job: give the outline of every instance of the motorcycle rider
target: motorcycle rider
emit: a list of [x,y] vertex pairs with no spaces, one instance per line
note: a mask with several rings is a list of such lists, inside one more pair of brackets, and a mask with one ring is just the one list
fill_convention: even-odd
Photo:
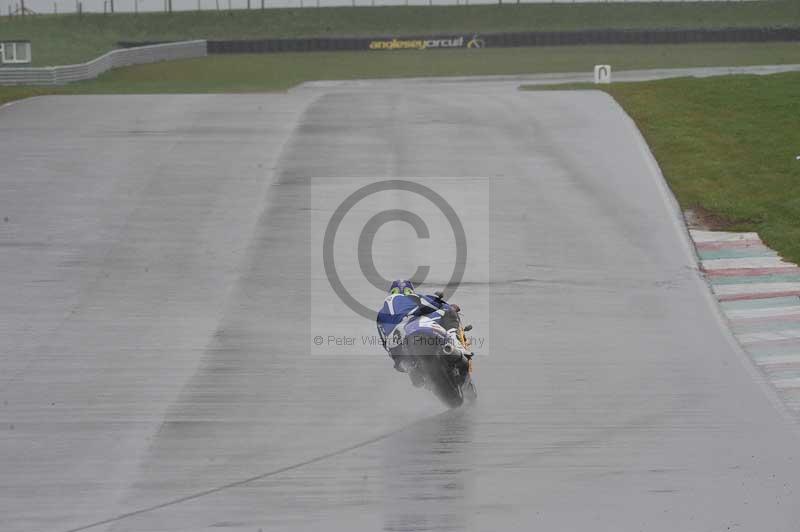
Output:
[[[458,332],[459,322],[458,313],[460,309],[457,305],[447,303],[438,292],[434,295],[418,295],[412,282],[408,280],[394,280],[390,287],[389,294],[385,299],[377,317],[377,329],[384,347],[394,362],[394,369],[400,372],[407,372],[402,363],[402,347],[398,341],[401,336],[399,328],[404,321],[424,316],[428,316],[436,320],[447,332],[456,350],[468,359],[472,357],[472,353],[467,350],[458,339]],[[423,377],[412,370],[409,375],[415,386],[421,386]]]

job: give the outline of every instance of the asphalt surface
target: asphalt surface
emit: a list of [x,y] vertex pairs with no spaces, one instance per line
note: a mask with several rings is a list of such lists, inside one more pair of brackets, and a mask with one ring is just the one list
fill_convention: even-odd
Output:
[[[283,95],[85,96],[36,98],[0,109],[0,529],[4,531],[512,530],[795,531],[799,529],[800,449],[796,425],[733,341],[696,266],[685,229],[642,138],[620,108],[604,93],[519,92],[504,85],[424,84],[354,91],[309,87]],[[333,356],[312,353],[310,337],[322,316],[347,310],[323,295],[331,290],[315,272],[315,225],[334,210],[323,198],[345,195],[363,181],[423,176],[444,188],[453,202],[468,198],[470,208],[488,214],[488,233],[474,236],[474,250],[488,245],[489,273],[467,269],[458,297],[476,328],[491,337],[491,349],[476,356],[477,405],[450,411],[395,371],[379,347]],[[377,267],[391,268],[394,249],[410,268],[422,258],[412,231],[389,225],[379,233]],[[458,182],[491,183],[482,206]],[[382,207],[410,207],[399,195],[382,200]],[[429,258],[432,271],[449,263],[445,253]],[[489,292],[488,304],[472,294]]]

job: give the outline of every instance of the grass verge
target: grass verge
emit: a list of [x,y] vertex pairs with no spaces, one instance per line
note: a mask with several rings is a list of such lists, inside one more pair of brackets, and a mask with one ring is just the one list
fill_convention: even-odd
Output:
[[116,47],[118,40],[149,41],[194,39],[236,39],[330,35],[416,34],[434,32],[468,32],[566,30],[617,28],[710,28],[752,26],[800,26],[800,3],[795,0],[763,0],[735,2],[596,3],[457,6],[422,6],[352,7],[191,12],[131,14],[44,15],[32,17],[0,17],[0,33],[6,39],[23,38],[32,40],[34,66],[68,64],[89,60]]
[[682,208],[700,211],[716,230],[757,231],[768,245],[793,262],[800,263],[800,159],[800,129],[797,125],[800,114],[800,72],[766,76],[739,76],[702,79],[675,79],[651,82],[614,84],[603,89],[614,97],[639,126]]
[[53,94],[54,90],[49,88],[27,87],[0,87],[0,105],[2,105],[17,100],[42,95]]
[[[83,93],[156,93],[281,91],[305,81],[314,80],[431,76],[518,74],[583,71],[589,72],[595,63],[611,63],[617,70],[650,68],[800,63],[800,43],[649,45],[645,46],[623,45],[464,50],[442,50],[379,52],[334,52],[234,55],[217,55],[204,58],[135,66],[114,70],[94,80],[41,91],[66,94]],[[19,88],[0,88],[0,98],[22,94]]]

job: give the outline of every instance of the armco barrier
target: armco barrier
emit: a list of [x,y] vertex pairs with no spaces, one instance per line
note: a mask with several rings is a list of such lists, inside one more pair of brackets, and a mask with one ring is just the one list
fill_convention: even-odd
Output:
[[0,85],[60,85],[75,81],[92,79],[113,68],[137,64],[143,64],[170,60],[202,57],[207,55],[207,46],[204,40],[191,41],[143,46],[132,48],[114,50],[86,63],[64,66],[48,67],[0,68]]
[[330,37],[300,38],[284,38],[253,40],[208,41],[208,54],[243,53],[261,53],[347,50],[351,51],[417,49],[547,46],[602,44],[674,44],[704,42],[745,42],[800,41],[800,28],[730,28],[708,29],[661,29],[597,30],[544,32],[487,33],[464,33],[414,36]]

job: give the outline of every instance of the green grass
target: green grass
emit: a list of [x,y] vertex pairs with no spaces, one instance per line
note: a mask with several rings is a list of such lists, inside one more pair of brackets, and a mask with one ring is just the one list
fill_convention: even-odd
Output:
[[[800,43],[767,43],[763,44],[719,44],[634,46],[625,45],[498,49],[377,52],[331,52],[209,56],[204,58],[128,67],[106,73],[96,80],[72,84],[55,90],[62,93],[126,93],[249,92],[284,90],[304,81],[317,80],[427,76],[485,75],[583,71],[589,73],[595,63],[611,63],[616,70],[647,68],[792,63],[800,63]],[[9,89],[0,87],[0,98]]]
[[115,47],[119,40],[149,41],[195,39],[235,39],[329,35],[407,34],[454,31],[475,32],[540,30],[570,30],[591,28],[718,27],[751,26],[800,26],[800,2],[783,0],[763,0],[750,2],[538,4],[465,6],[437,6],[281,9],[222,12],[196,12],[132,14],[45,15],[32,17],[0,17],[0,34],[5,38],[26,38],[32,41],[35,65],[67,64],[89,60]]
[[800,263],[800,161],[795,159],[800,153],[800,91],[800,72],[766,76],[739,76],[702,79],[677,79],[651,82],[614,84],[605,88],[637,123],[660,165],[667,180],[683,209],[699,210],[715,229],[758,232],[767,244],[791,261]]
[[609,63],[617,70],[647,68],[800,63],[800,43],[650,45],[646,46],[622,45],[463,50],[443,50],[376,52],[336,52],[230,55],[219,55],[196,59],[134,66],[111,71],[94,80],[55,88],[0,87],[0,103],[36,94],[117,93],[178,93],[282,91],[304,81],[317,80],[427,76],[513,74],[584,71],[589,72],[594,64]]
[[0,105],[11,102],[12,101],[26,98],[40,95],[53,94],[54,90],[50,88],[42,87],[43,88],[33,87],[0,87]]

